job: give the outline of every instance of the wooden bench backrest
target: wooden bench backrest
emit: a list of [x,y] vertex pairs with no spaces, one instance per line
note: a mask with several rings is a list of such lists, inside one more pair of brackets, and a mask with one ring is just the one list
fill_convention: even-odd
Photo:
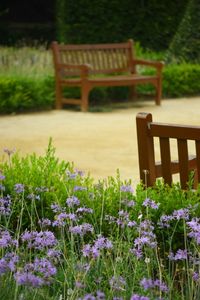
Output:
[[90,73],[95,74],[105,73],[110,73],[125,72],[130,71],[131,61],[133,57],[133,41],[129,40],[128,42],[124,43],[103,44],[87,45],[86,44],[80,45],[63,45],[53,41],[52,45],[54,56],[54,64],[74,64],[78,65],[89,64],[91,68]]
[[[173,174],[180,173],[180,183],[182,188],[186,190],[189,178],[189,174],[193,169],[195,172],[195,188],[200,179],[200,126],[192,126],[157,123],[152,121],[152,115],[149,113],[139,113],[136,118],[137,135],[138,143],[139,165],[141,180],[149,186],[153,186],[157,177],[163,177],[165,183],[171,185],[173,181]],[[175,162],[171,160],[170,139],[177,139],[178,158]],[[154,137],[159,138],[160,150],[160,156],[161,162],[155,162]],[[193,140],[195,143],[196,154],[191,156],[188,147],[188,140]]]

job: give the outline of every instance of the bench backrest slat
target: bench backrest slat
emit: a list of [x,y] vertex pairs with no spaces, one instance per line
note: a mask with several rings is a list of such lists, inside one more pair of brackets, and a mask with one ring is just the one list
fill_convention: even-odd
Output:
[[[200,179],[200,126],[175,125],[171,124],[157,123],[152,121],[152,115],[148,113],[139,113],[136,118],[138,146],[140,177],[147,186],[153,186],[157,177],[163,177],[165,182],[171,185],[173,181],[173,174],[179,173],[180,177],[180,184],[183,189],[187,188],[189,177],[191,170],[195,171],[195,188]],[[172,161],[171,157],[170,140],[173,139],[177,139],[178,157],[177,161]],[[155,137],[159,139],[160,154],[161,162],[156,162],[155,158],[154,139]],[[196,152],[194,156],[189,153],[188,141],[191,140],[195,142],[195,148]]]
[[133,57],[133,46],[131,41],[124,43],[105,44],[89,45],[59,45],[59,46],[55,44],[54,47],[57,47],[57,53],[59,53],[56,58],[58,63],[73,64],[89,64],[91,68],[91,73],[94,74],[107,73],[130,72],[131,60]]

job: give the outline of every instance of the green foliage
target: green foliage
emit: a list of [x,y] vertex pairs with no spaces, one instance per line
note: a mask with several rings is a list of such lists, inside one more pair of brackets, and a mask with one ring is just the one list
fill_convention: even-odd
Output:
[[[35,299],[41,300],[48,299],[86,299],[101,291],[106,296],[101,299],[112,299],[116,297],[125,300],[133,299],[130,295],[136,295],[146,296],[150,300],[160,298],[168,300],[198,299],[199,280],[199,224],[200,208],[199,203],[200,187],[195,191],[188,186],[188,190],[181,190],[179,183],[175,184],[171,187],[158,180],[153,187],[146,189],[142,183],[137,185],[134,192],[131,180],[121,181],[119,171],[115,177],[110,177],[97,183],[89,176],[85,176],[70,163],[58,160],[55,155],[55,149],[50,138],[48,147],[44,156],[37,156],[33,153],[21,158],[6,148],[4,161],[0,164],[0,221],[1,299]],[[88,228],[92,231],[77,233],[81,228]],[[150,284],[150,288],[141,284],[141,280]],[[116,284],[112,285],[113,279]]]
[[185,13],[185,14],[175,35],[170,45],[168,53],[168,61],[172,62],[176,62],[180,63],[181,62],[200,63],[200,4],[199,0],[189,0]]
[[173,64],[175,65],[168,65],[164,68],[163,73],[163,93],[165,97],[178,97],[199,95],[200,91],[200,66],[196,64],[185,64],[177,65]]
[[18,77],[14,76],[4,77],[0,76],[0,113],[2,114],[7,113],[44,110],[45,109],[51,109],[53,105],[54,99],[54,80],[49,77],[37,79],[33,78]]

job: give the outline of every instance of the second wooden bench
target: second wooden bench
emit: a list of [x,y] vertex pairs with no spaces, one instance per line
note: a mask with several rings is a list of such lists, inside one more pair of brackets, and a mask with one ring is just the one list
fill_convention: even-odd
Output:
[[[162,85],[162,72],[163,62],[151,61],[135,58],[134,54],[133,41],[129,40],[128,42],[124,43],[81,45],[65,45],[54,42],[52,44],[53,56],[55,71],[56,87],[56,108],[61,109],[64,104],[72,104],[81,106],[82,111],[87,111],[89,104],[89,93],[94,87],[105,86],[132,86],[132,97],[135,93],[134,88],[135,85],[149,83],[153,85],[156,91],[155,102],[157,105],[161,105]],[[70,99],[63,96],[63,87],[79,87],[81,90],[81,99]],[[156,68],[156,71],[154,75],[142,75],[137,73],[136,66],[138,65]]]

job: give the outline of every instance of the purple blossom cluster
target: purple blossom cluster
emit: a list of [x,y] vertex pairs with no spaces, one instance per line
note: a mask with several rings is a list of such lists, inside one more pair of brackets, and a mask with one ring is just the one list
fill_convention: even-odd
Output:
[[83,298],[78,298],[78,300],[105,300],[106,298],[105,293],[101,291],[97,291],[96,293],[92,293],[84,295]]
[[174,221],[172,220],[178,221],[182,219],[183,220],[189,220],[190,212],[191,211],[187,208],[182,208],[184,209],[175,210],[172,215],[163,215],[161,216],[159,222],[158,220],[158,225],[162,228],[169,228],[170,226],[170,222]]
[[5,254],[5,256],[0,259],[0,276],[4,274],[9,271],[14,272],[16,269],[16,264],[18,263],[19,259],[18,255],[17,255],[13,252],[9,252]]
[[108,250],[113,248],[113,246],[112,242],[108,239],[102,236],[100,236],[95,240],[93,245],[87,244],[83,246],[82,252],[84,257],[91,257],[96,258],[100,256],[100,251],[104,249],[108,249]]
[[134,191],[134,190],[131,185],[123,185],[120,187],[120,191],[122,192],[126,192],[133,193]]
[[23,193],[25,189],[24,184],[18,183],[14,185],[14,191],[18,194]]
[[150,298],[145,296],[141,296],[137,294],[135,294],[131,296],[130,300],[150,300]]
[[51,277],[55,275],[57,271],[55,267],[48,259],[44,258],[40,258],[40,259],[36,258],[33,263],[29,263],[24,266],[21,270],[17,271],[14,275],[14,277],[16,281],[19,285],[23,285],[36,287],[40,287],[44,285],[47,285],[51,283]]
[[153,209],[158,209],[159,205],[160,204],[158,204],[153,200],[149,199],[151,198],[146,198],[143,203],[143,206],[152,208]]
[[27,242],[28,246],[28,248],[32,248],[41,250],[48,247],[53,247],[57,244],[57,240],[55,237],[53,232],[49,231],[42,231],[38,232],[36,231],[28,232],[30,231],[25,231],[21,236],[21,238],[23,242]]
[[139,235],[134,241],[134,246],[131,250],[130,248],[131,253],[132,253],[139,259],[143,257],[143,248],[147,246],[147,247],[154,248],[157,246],[156,235],[153,233],[154,227],[151,222],[150,220],[143,220],[145,221],[141,222],[137,229]]
[[193,238],[198,245],[200,244],[200,219],[198,218],[193,218],[191,221],[187,222],[187,226],[189,227],[190,232],[188,233],[188,237]]
[[116,224],[122,228],[126,227],[125,226],[129,227],[133,227],[137,225],[138,224],[134,221],[130,220],[129,215],[129,213],[127,211],[121,210],[118,213],[118,217],[115,217],[107,215],[105,216],[105,220],[109,222],[111,225],[111,223],[115,223]]
[[15,239],[13,239],[9,232],[6,230],[0,230],[0,248],[5,248],[3,249],[14,246],[17,247],[18,245],[18,241]]
[[185,250],[180,249],[176,252],[175,256],[171,251],[170,254],[168,256],[170,260],[174,261],[181,260],[186,260],[188,257],[188,252],[185,248]]
[[67,206],[71,208],[72,207],[81,205],[80,204],[80,202],[78,198],[74,196],[67,198],[66,202]]
[[1,171],[0,172],[0,180],[5,180],[5,176],[3,175]]
[[82,223],[84,224],[74,226],[70,226],[69,228],[69,232],[74,233],[72,234],[77,234],[81,236],[83,236],[88,233],[91,232],[89,233],[93,233],[94,229],[92,225],[88,223]]
[[157,288],[161,291],[164,292],[168,292],[169,289],[168,288],[166,284],[158,279],[155,280],[144,278],[140,281],[140,284],[144,289],[145,290],[156,288]]
[[0,200],[0,215],[2,215],[6,216],[10,215],[11,211],[11,198],[8,194],[7,196],[1,197]]

